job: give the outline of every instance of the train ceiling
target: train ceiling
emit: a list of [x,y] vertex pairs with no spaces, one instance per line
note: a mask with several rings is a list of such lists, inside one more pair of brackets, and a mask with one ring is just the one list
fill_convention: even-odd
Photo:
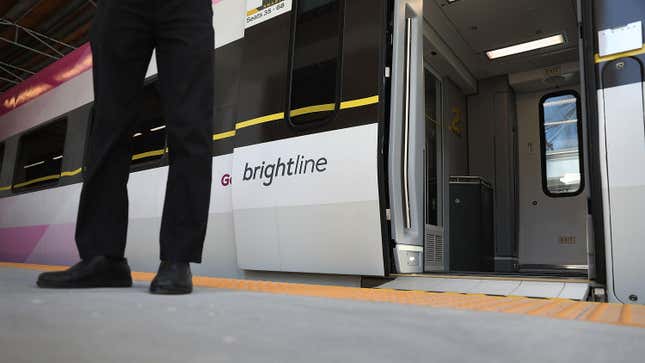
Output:
[[88,41],[88,33],[98,0],[0,0],[0,94]]
[[[424,0],[424,16],[431,27],[441,34],[444,40],[467,67],[476,79],[482,79],[503,74],[532,70],[577,60],[578,54],[577,44],[578,32],[576,0],[460,0],[456,1],[440,0]],[[491,61],[485,56],[486,51],[563,33],[567,42],[563,45]]]

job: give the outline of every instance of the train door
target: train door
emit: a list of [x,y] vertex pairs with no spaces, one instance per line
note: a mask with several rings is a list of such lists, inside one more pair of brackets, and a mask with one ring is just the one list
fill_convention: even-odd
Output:
[[382,223],[385,219],[385,209],[381,203],[379,182],[382,178],[379,141],[384,128],[383,83],[385,79],[385,51],[388,12],[385,0],[284,0],[280,1],[247,1],[247,18],[239,95],[233,164],[233,187],[232,196],[238,265],[241,269],[251,270],[383,276],[386,272]]
[[594,180],[602,197],[601,202],[593,205],[595,216],[602,214],[604,219],[597,231],[605,237],[602,241],[606,254],[598,257],[605,257],[608,295],[610,301],[615,302],[644,304],[645,300],[645,265],[642,260],[645,255],[645,225],[642,220],[645,200],[645,103],[645,2],[621,0],[599,0],[585,6],[585,14],[589,14],[585,27],[587,37],[596,37],[599,41],[595,43],[597,53],[588,59],[589,69],[594,68],[598,83],[591,83],[598,88],[588,90],[597,96],[598,115],[596,132],[598,175]]
[[563,90],[523,93],[517,93],[519,192],[519,258],[520,270],[525,272],[550,271],[579,271],[584,274],[587,269],[587,203],[588,195],[585,191],[585,177],[583,151],[583,122],[580,97],[575,86]]
[[404,273],[423,272],[423,245],[425,228],[424,213],[424,177],[425,171],[424,158],[427,154],[426,143],[424,97],[423,30],[423,2],[419,0],[396,0],[394,4],[393,25],[392,73],[388,167],[390,198],[391,235],[394,242],[394,261],[397,272]]
[[608,252],[610,283],[613,295],[622,303],[642,303],[645,299],[645,290],[643,282],[643,257],[645,253],[645,230],[642,216],[645,203],[645,171],[642,167],[645,163],[645,91],[644,56],[637,57],[622,57],[604,64],[601,73],[601,88],[599,96],[601,147],[607,157],[603,162],[603,184],[607,206],[606,224],[611,245]]

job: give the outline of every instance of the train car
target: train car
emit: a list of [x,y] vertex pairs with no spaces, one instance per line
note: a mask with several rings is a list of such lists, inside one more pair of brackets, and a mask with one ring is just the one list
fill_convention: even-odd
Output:
[[[429,290],[462,291],[454,283],[478,282],[467,291],[493,294],[543,296],[539,290],[556,289],[544,296],[566,297],[572,281],[580,283],[576,298],[633,303],[645,302],[644,224],[639,222],[645,199],[645,141],[643,79],[645,3],[631,0],[528,1],[492,0],[214,0],[216,94],[213,143],[213,188],[203,264],[195,267],[196,273],[211,276],[351,284],[422,279]],[[0,97],[0,261],[63,265],[77,262],[74,228],[83,173],[85,146],[93,115],[92,60],[88,46],[83,46]],[[153,56],[145,82],[140,117],[132,133],[132,171],[128,184],[130,198],[127,255],[135,271],[154,271],[168,164],[163,109],[157,88],[156,65]]]

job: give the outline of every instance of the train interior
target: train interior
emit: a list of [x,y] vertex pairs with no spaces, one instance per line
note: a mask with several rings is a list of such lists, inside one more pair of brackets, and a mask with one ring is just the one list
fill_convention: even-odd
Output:
[[424,0],[423,36],[425,105],[425,227],[423,270],[424,275],[500,276],[515,277],[536,276],[555,279],[593,279],[593,255],[591,217],[588,212],[588,193],[586,171],[584,110],[577,5],[575,0],[514,1],[498,0],[471,1],[465,0]]

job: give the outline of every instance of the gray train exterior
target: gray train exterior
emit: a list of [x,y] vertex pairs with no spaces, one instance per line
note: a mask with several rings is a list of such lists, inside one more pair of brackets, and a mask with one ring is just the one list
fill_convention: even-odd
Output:
[[[213,189],[203,264],[196,267],[196,274],[234,278],[292,276],[318,276],[323,280],[341,283],[339,276],[384,276],[405,270],[405,259],[424,246],[423,183],[422,123],[413,122],[423,117],[423,2],[418,0],[343,0],[314,3],[296,0],[270,1],[223,0],[214,2],[216,93],[213,144]],[[583,0],[579,3],[582,37],[586,40],[580,54],[585,83],[582,93],[587,121],[585,153],[588,159],[589,210],[593,221],[593,281],[606,287],[611,301],[645,302],[645,263],[645,224],[640,222],[645,202],[645,154],[643,50],[598,57],[597,32],[645,20],[645,3],[634,0]],[[49,264],[72,264],[76,259],[73,232],[81,183],[85,142],[92,114],[92,74],[86,71],[0,116],[1,167],[0,174],[0,259],[6,261]],[[169,153],[151,130],[163,128],[162,115],[155,109],[154,90],[156,67],[153,59],[148,72],[148,88],[152,93],[151,105],[143,105],[140,141],[135,152],[130,180],[130,223],[126,253],[135,270],[150,271],[156,267],[157,245]],[[39,167],[27,164],[28,146],[38,145],[37,131],[58,123],[63,124],[48,131],[64,130],[54,174],[29,180],[27,170]]]

